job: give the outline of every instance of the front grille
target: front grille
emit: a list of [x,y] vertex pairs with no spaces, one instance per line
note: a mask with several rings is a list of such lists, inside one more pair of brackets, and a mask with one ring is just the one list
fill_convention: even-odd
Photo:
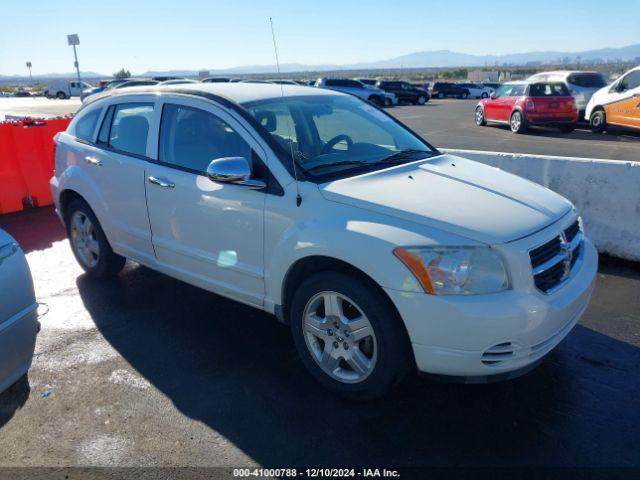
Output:
[[556,237],[548,242],[534,249],[530,252],[531,262],[534,269],[538,267],[546,262],[550,260],[559,254],[561,250],[561,242],[560,237]]
[[567,279],[577,262],[582,252],[582,235],[580,229],[580,224],[577,219],[558,236],[535,248],[529,252],[534,279],[535,286],[544,293],[549,293]]
[[578,220],[576,220],[573,224],[566,229],[564,231],[566,237],[568,242],[571,242],[579,232],[580,230],[580,225]]

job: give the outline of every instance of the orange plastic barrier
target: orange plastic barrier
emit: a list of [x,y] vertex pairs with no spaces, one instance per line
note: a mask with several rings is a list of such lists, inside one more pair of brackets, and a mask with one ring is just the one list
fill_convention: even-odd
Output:
[[12,212],[21,210],[27,198],[28,192],[19,166],[16,160],[13,133],[15,127],[11,124],[8,123],[4,124],[0,124],[0,214]]
[[71,119],[65,118],[52,120],[28,120],[7,124],[0,124],[0,214],[21,209],[25,206],[44,206],[53,203],[49,187],[49,180],[53,174],[54,166],[54,145],[53,136],[58,132],[66,129]]

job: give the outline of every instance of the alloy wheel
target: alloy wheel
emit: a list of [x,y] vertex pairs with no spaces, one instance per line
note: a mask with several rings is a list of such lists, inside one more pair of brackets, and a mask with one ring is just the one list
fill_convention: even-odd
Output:
[[510,125],[513,132],[517,132],[520,130],[522,122],[522,117],[520,113],[519,112],[515,112],[511,117],[511,121]]
[[71,218],[70,230],[71,234],[71,240],[74,250],[81,261],[86,267],[91,268],[96,266],[100,257],[100,252],[99,243],[97,239],[95,229],[89,217],[83,211],[75,211]]
[[324,291],[315,295],[308,301],[303,314],[303,330],[306,345],[313,359],[324,372],[332,378],[343,383],[359,383],[368,377],[375,368],[377,357],[377,341],[372,325],[367,317],[354,301],[339,293],[330,291]]

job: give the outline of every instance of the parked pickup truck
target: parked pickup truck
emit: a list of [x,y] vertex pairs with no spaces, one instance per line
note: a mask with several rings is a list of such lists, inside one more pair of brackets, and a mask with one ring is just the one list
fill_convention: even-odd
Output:
[[[288,85],[237,83],[211,83],[124,89],[90,99],[56,140],[55,173],[50,182],[57,211],[66,229],[75,258],[91,278],[118,274],[127,258],[173,277],[268,312],[290,326],[299,355],[309,372],[323,385],[350,398],[373,398],[384,394],[414,370],[474,381],[510,378],[529,370],[570,332],[589,303],[597,268],[597,255],[572,204],[554,192],[504,171],[442,152],[388,114],[364,100],[334,90]],[[234,341],[239,354],[250,355],[239,336]]]

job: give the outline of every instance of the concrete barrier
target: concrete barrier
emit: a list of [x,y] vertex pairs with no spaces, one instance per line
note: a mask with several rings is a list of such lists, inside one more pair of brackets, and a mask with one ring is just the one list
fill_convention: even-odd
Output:
[[640,261],[640,163],[635,162],[566,157],[561,157],[468,150],[444,149],[444,151],[499,168],[543,185],[571,200],[584,220],[585,230],[600,252],[629,260]]

